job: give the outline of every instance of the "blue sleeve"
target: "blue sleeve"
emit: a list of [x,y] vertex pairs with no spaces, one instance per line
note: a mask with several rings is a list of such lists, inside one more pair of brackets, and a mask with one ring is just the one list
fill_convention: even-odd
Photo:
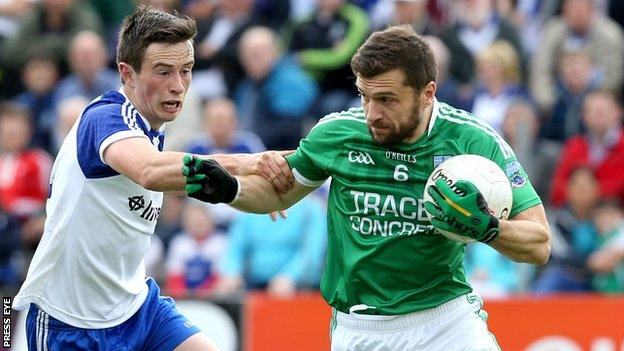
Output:
[[250,234],[246,227],[247,220],[245,219],[249,216],[240,215],[235,217],[229,229],[229,245],[221,263],[220,270],[220,274],[226,277],[234,277],[238,276],[243,277],[243,271],[246,247],[246,237]]
[[81,117],[77,131],[77,158],[84,175],[88,178],[103,178],[119,174],[109,166],[104,163],[103,154],[105,148],[116,141],[131,137],[146,137],[138,121],[138,115],[131,112],[129,110],[123,111],[124,106],[116,104],[98,105],[87,109]]
[[321,276],[325,254],[327,235],[327,228],[326,211],[320,200],[311,198],[307,198],[299,204],[300,210],[305,212],[304,219],[304,223],[300,223],[297,227],[302,229],[302,238],[300,247],[289,263],[284,268],[281,273],[291,278],[300,286],[308,287],[317,285]]

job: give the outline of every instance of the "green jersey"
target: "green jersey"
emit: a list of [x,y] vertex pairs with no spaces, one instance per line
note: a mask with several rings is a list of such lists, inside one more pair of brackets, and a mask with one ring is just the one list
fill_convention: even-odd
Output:
[[348,313],[351,306],[363,304],[370,308],[363,313],[389,315],[404,314],[434,307],[473,290],[467,282],[462,263],[466,244],[450,240],[436,232],[427,219],[423,198],[424,185],[435,166],[454,155],[467,154],[479,154],[496,162],[509,175],[513,188],[513,204],[510,217],[541,202],[508,144],[486,123],[464,111],[456,109],[446,104],[435,101],[428,131],[414,142],[387,146],[376,144],[369,133],[363,108],[356,108],[323,117],[313,128],[294,154],[286,157],[296,179],[302,185],[318,186],[331,176],[331,184],[328,201],[328,240],[326,266],[321,283],[321,291],[325,300],[339,311]]

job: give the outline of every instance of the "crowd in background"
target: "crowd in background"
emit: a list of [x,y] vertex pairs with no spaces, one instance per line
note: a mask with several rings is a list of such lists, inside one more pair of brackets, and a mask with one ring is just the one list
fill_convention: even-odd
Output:
[[[269,149],[293,149],[311,126],[326,114],[360,105],[348,62],[357,48],[373,30],[392,24],[409,24],[429,42],[438,63],[437,98],[487,121],[510,143],[546,205],[552,234],[552,257],[544,267],[536,268],[511,262],[485,244],[469,244],[465,263],[470,282],[486,297],[522,293],[542,294],[585,291],[624,292],[624,140],[622,110],[624,71],[624,2],[611,0],[111,0],[0,0],[0,288],[16,292],[43,230],[49,175],[55,154],[84,107],[103,92],[121,87],[115,64],[116,36],[121,20],[139,4],[190,15],[198,21],[193,79],[181,116],[167,126],[166,148],[203,154],[257,152]],[[167,194],[147,259],[148,272],[162,282],[170,295],[225,296],[259,288],[284,297],[302,289],[317,289],[323,266],[326,238],[326,187],[321,189],[289,210],[289,219],[272,222],[268,216],[239,213],[226,206],[210,206]]]

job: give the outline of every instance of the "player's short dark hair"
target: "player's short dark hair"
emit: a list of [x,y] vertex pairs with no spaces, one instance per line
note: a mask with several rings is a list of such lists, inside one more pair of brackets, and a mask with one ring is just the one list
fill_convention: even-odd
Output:
[[176,12],[170,14],[165,12],[155,10],[149,7],[139,6],[136,11],[129,15],[123,20],[119,34],[119,38],[117,48],[117,63],[123,62],[129,64],[135,71],[140,72],[146,49],[152,43],[163,43],[174,44],[194,39],[197,32],[195,20],[188,16],[180,14]]
[[422,36],[418,35],[410,25],[398,25],[374,32],[357,51],[351,61],[351,67],[354,74],[369,78],[397,69],[402,70],[406,77],[406,85],[414,88],[419,91],[432,81],[436,82],[437,66],[432,50]]

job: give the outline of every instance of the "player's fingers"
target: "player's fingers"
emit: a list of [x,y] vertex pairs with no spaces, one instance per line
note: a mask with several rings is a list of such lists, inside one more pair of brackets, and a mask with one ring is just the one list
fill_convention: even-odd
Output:
[[187,194],[191,194],[201,190],[202,186],[201,184],[188,184],[185,186],[185,190]]
[[272,184],[277,191],[281,193],[285,193],[292,188],[292,174],[289,167],[287,163],[283,157],[277,153],[276,153],[266,155],[265,170],[266,176]]
[[437,207],[443,209],[446,204],[447,204],[444,198],[440,193],[437,187],[435,185],[427,188],[427,193],[431,196],[433,201]]
[[466,192],[466,194],[473,194],[480,193],[479,189],[471,182],[466,180],[460,180],[455,183],[456,187]]
[[272,212],[270,213],[269,214],[269,215],[271,219],[273,222],[277,221],[278,214],[276,213],[278,212]]
[[444,181],[445,180],[440,178],[436,180],[435,185],[435,186],[439,193],[445,197],[446,198],[452,198],[454,193],[453,189],[451,189],[449,185]]
[[194,164],[194,162],[195,156],[192,154],[185,154],[183,158],[183,164],[186,166],[190,166]]
[[203,182],[206,180],[207,176],[208,175],[202,174],[197,174],[190,176],[186,176],[185,179],[187,184],[190,183],[194,183]]
[[280,218],[281,216],[284,219],[288,218],[288,214],[286,210],[283,210],[279,211]]
[[275,153],[274,162],[276,163],[280,170],[281,175],[290,183],[294,181],[294,177],[291,169],[288,163],[285,158],[285,156],[292,154],[295,150],[288,150],[284,151],[279,151]]
[[440,217],[441,215],[441,211],[440,207],[439,207],[432,202],[428,201],[426,201],[424,205],[425,209],[428,213],[434,217]]

